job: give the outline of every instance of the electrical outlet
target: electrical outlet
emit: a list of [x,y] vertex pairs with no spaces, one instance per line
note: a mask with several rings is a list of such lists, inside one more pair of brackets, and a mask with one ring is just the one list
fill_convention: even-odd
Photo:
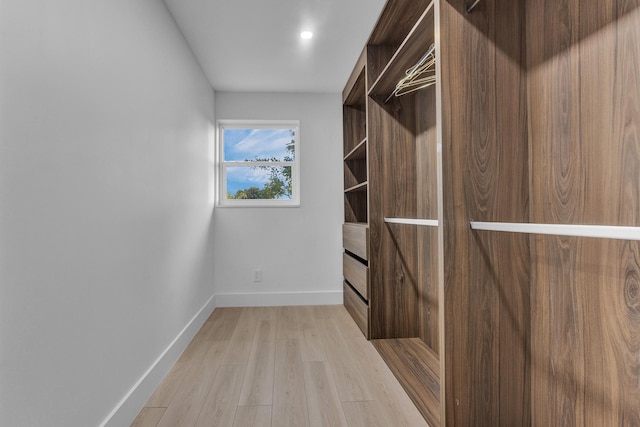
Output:
[[255,269],[254,272],[254,282],[262,282],[262,270],[260,269]]

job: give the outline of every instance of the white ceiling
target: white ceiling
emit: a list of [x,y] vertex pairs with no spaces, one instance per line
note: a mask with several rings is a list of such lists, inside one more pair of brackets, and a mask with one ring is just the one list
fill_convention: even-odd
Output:
[[[344,85],[367,39],[386,0],[165,0],[215,90],[220,91],[297,92],[340,92]],[[314,32],[312,40],[302,40],[298,34],[307,28]]]

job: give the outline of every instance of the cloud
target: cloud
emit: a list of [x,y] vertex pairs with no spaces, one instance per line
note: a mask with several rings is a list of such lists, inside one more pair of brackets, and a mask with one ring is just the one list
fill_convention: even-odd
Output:
[[240,183],[244,183],[248,186],[254,185],[255,186],[261,187],[269,181],[271,174],[271,168],[267,169],[256,167],[227,167],[227,180],[231,182]]
[[281,159],[287,154],[286,146],[291,140],[290,131],[287,129],[254,129],[243,138],[236,142],[225,142],[225,160],[237,160],[254,159],[256,156],[262,158],[268,158],[275,157]]

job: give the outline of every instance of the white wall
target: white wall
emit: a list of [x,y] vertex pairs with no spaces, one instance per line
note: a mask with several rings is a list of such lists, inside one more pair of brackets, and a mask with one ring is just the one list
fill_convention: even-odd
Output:
[[[208,145],[213,122],[213,92],[161,0],[0,0],[0,426],[94,426],[100,424],[213,294]],[[148,394],[191,333],[188,329],[153,375],[113,418],[110,425],[127,425]],[[194,324],[211,311],[208,305]]]
[[[216,306],[310,304],[342,303],[342,258],[341,227],[343,216],[342,184],[343,180],[342,155],[341,98],[339,94],[293,94],[216,92],[216,119],[273,119],[300,120],[301,201],[300,208],[216,208],[215,213],[216,255],[214,269],[216,292]],[[253,283],[255,269],[263,269],[262,283]]]

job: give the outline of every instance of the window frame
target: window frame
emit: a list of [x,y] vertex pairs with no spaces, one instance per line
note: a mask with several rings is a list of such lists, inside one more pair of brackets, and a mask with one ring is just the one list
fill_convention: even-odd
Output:
[[[299,120],[217,120],[217,130],[218,178],[218,191],[217,206],[223,207],[300,207],[300,201],[300,124]],[[224,133],[225,129],[291,129],[295,131],[294,140],[294,161],[259,162],[253,161],[224,161]],[[253,166],[280,166],[291,167],[291,180],[292,184],[291,199],[282,200],[276,199],[227,199],[227,167],[251,167]]]

